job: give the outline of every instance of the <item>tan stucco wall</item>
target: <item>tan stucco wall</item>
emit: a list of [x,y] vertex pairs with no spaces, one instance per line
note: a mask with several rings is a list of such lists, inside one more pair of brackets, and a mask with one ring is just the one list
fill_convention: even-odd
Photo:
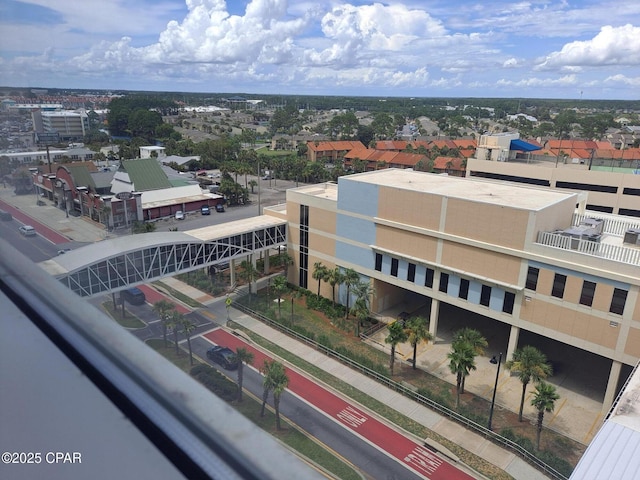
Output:
[[401,252],[406,255],[434,262],[436,260],[437,244],[437,239],[389,227],[379,225],[376,230],[376,246],[393,251]]
[[422,192],[414,192],[395,188],[385,187],[380,187],[379,194],[378,215],[382,218],[389,219],[397,222],[429,229],[437,230],[439,226],[442,200],[442,197]]
[[445,241],[443,241],[441,260],[442,264],[458,270],[469,272],[479,276],[485,276],[489,278],[512,284],[517,284],[520,272],[521,262],[519,258],[487,250],[483,250],[469,246]]
[[510,208],[504,206],[473,202],[450,198],[447,203],[445,232],[451,234],[497,245],[520,249],[524,248],[529,211]]
[[640,329],[631,327],[628,333],[624,350],[624,353],[632,356],[635,358],[640,358]]

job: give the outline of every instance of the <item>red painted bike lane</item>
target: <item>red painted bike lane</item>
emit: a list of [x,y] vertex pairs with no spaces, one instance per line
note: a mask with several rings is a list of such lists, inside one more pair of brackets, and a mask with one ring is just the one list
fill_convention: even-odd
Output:
[[[412,441],[388,426],[303,376],[292,370],[287,368],[287,374],[289,378],[288,389],[309,403],[341,423],[345,426],[403,463],[419,474],[433,480],[474,480],[472,477],[444,461],[426,448]],[[259,367],[269,356],[251,346],[240,338],[220,329],[203,335],[208,339],[216,344],[224,345],[234,350],[238,347],[248,348],[254,355],[254,365]]]
[[140,285],[136,288],[139,288],[145,294],[146,302],[153,304],[159,301],[164,300],[169,302],[174,305],[177,312],[184,314],[190,313],[192,311],[179,303],[177,303],[171,298],[159,292],[153,288],[146,285]]
[[22,223],[33,226],[37,233],[56,245],[59,244],[67,243],[71,240],[58,232],[41,223],[23,212],[19,209],[1,200],[0,201],[0,208],[12,214],[12,216]]

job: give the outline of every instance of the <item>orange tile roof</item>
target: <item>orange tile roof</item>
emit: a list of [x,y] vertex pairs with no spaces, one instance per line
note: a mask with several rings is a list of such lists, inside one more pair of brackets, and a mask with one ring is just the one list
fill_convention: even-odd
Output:
[[398,140],[380,140],[376,142],[376,149],[381,150],[394,150],[398,151],[403,150],[407,147],[407,142]]
[[459,147],[462,150],[474,149],[478,146],[476,140],[472,139],[454,139],[453,141],[455,145]]
[[307,146],[310,150],[318,152],[323,151],[349,151],[355,148],[366,148],[360,141],[346,141],[324,142],[317,142],[317,146],[315,141],[308,141]]
[[[456,157],[438,156],[434,161],[433,168],[439,170],[445,170],[448,168],[452,170],[462,171],[466,169],[462,165],[463,159]],[[447,167],[447,163],[451,162],[451,167]]]

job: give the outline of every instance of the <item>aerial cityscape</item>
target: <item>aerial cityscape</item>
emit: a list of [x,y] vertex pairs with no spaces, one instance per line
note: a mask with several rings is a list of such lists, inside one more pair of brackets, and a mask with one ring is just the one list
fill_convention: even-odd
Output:
[[637,2],[547,2],[478,4],[473,2],[350,2],[171,0],[160,2],[10,2],[1,5],[0,88],[0,372],[0,437],[2,478],[246,478],[559,479],[633,479],[640,468],[640,272],[640,28]]

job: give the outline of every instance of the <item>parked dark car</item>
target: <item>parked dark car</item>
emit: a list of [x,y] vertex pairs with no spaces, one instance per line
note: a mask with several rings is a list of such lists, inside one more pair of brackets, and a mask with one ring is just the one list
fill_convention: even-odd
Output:
[[123,291],[120,293],[120,297],[132,305],[142,305],[145,303],[146,299],[144,292],[138,288],[134,287]]
[[202,206],[201,207],[201,214],[204,215],[210,215],[210,208],[208,205],[204,205]]
[[233,370],[237,369],[239,363],[237,359],[236,355],[232,350],[227,347],[219,346],[215,346],[208,349],[206,353],[207,357],[211,360],[229,370]]
[[9,221],[12,220],[12,216],[10,212],[5,212],[7,211],[0,210],[0,219],[5,221]]
[[215,209],[216,207],[216,212],[224,212],[225,210],[224,205],[222,204],[216,204]]

